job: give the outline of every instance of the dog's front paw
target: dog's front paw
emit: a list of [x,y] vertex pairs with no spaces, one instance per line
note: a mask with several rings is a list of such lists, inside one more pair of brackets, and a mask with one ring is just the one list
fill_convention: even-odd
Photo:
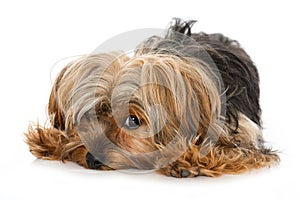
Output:
[[171,176],[177,178],[190,178],[195,177],[200,175],[200,168],[195,166],[183,166],[177,163],[175,163],[159,170],[159,172],[164,174],[168,176]]

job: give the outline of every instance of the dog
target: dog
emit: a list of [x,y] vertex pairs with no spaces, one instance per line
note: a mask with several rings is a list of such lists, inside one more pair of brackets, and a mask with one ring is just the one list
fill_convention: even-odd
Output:
[[48,110],[50,126],[30,125],[25,137],[31,153],[38,158],[49,160],[73,161],[89,169],[110,170],[132,169],[153,170],[165,175],[180,178],[202,176],[216,177],[225,174],[237,174],[254,169],[273,165],[280,161],[278,153],[265,146],[262,134],[261,109],[259,103],[259,77],[257,69],[247,53],[243,50],[238,42],[220,34],[192,33],[191,29],[195,21],[185,21],[177,17],[169,27],[164,37],[152,36],[137,46],[132,56],[120,51],[82,56],[66,65],[56,78],[49,98]]

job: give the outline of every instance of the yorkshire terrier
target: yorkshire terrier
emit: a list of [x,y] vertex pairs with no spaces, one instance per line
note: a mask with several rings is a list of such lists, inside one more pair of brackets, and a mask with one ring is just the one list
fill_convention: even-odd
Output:
[[266,147],[262,136],[259,81],[257,68],[248,55],[240,46],[238,42],[220,34],[191,33],[191,28],[195,22],[175,19],[173,24],[168,28],[165,37],[152,36],[138,45],[131,56],[122,52],[101,53],[83,56],[66,65],[56,78],[50,96],[48,110],[50,125],[45,127],[37,125],[30,126],[25,138],[31,153],[38,158],[50,160],[72,161],[90,169],[109,170],[128,169],[155,170],[168,176],[179,177],[194,177],[202,175],[214,177],[224,174],[237,174],[253,169],[272,165],[280,161],[277,153]]

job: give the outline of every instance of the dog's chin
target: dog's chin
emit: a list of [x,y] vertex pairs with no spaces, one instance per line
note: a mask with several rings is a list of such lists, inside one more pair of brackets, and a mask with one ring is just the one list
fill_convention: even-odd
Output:
[[[154,136],[147,138],[136,138],[124,132],[119,133],[123,139],[110,138],[102,135],[102,137],[96,140],[101,141],[101,145],[92,146],[92,144],[89,144],[89,152],[96,159],[97,163],[102,163],[95,169],[105,170],[122,170],[127,169],[150,170],[156,170],[166,166],[177,160],[186,150],[191,143],[191,139],[177,135],[163,142],[162,141],[158,141],[154,144],[155,137]],[[166,128],[160,132],[156,135],[162,135]],[[93,145],[96,144],[94,140]],[[90,167],[94,169],[96,167]],[[155,139],[159,139],[159,137]]]
[[150,170],[155,169],[155,167],[152,160],[144,154],[131,154],[127,152],[118,150],[119,151],[113,150],[108,150],[105,154],[101,154],[95,153],[93,154],[96,159],[97,159],[98,167],[93,166],[95,165],[89,166],[88,164],[89,167],[93,169],[106,170],[120,170],[131,169]]

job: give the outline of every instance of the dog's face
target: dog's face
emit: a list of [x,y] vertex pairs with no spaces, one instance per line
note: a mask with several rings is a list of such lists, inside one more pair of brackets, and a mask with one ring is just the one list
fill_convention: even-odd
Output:
[[50,110],[54,115],[54,122],[68,131],[76,131],[79,135],[88,152],[87,157],[88,164],[93,168],[106,169],[122,169],[126,168],[153,169],[161,168],[175,160],[191,145],[204,140],[208,129],[213,130],[217,127],[212,127],[213,121],[217,119],[220,114],[219,90],[215,86],[213,75],[204,64],[191,60],[170,55],[156,54],[147,54],[130,58],[121,54],[113,53],[109,54],[100,54],[84,57],[68,65],[58,77],[53,88],[49,107],[55,107],[56,113]]
[[[274,151],[265,147],[261,132],[259,96],[259,79],[257,69],[245,51],[240,47],[239,43],[220,34],[192,33],[191,27],[195,21],[183,21],[175,18],[175,24],[169,27],[164,37],[152,36],[136,46],[132,55],[119,52],[83,56],[67,65],[58,75],[51,92],[48,109],[51,127],[30,126],[26,138],[32,154],[39,158],[54,160],[60,159],[76,162],[85,167],[95,169],[154,169],[166,175],[175,177],[216,176],[226,173],[233,174],[264,166],[268,166],[280,160]],[[99,46],[95,51],[106,49],[106,44],[111,44],[111,40]],[[117,40],[129,46],[126,40]]]

